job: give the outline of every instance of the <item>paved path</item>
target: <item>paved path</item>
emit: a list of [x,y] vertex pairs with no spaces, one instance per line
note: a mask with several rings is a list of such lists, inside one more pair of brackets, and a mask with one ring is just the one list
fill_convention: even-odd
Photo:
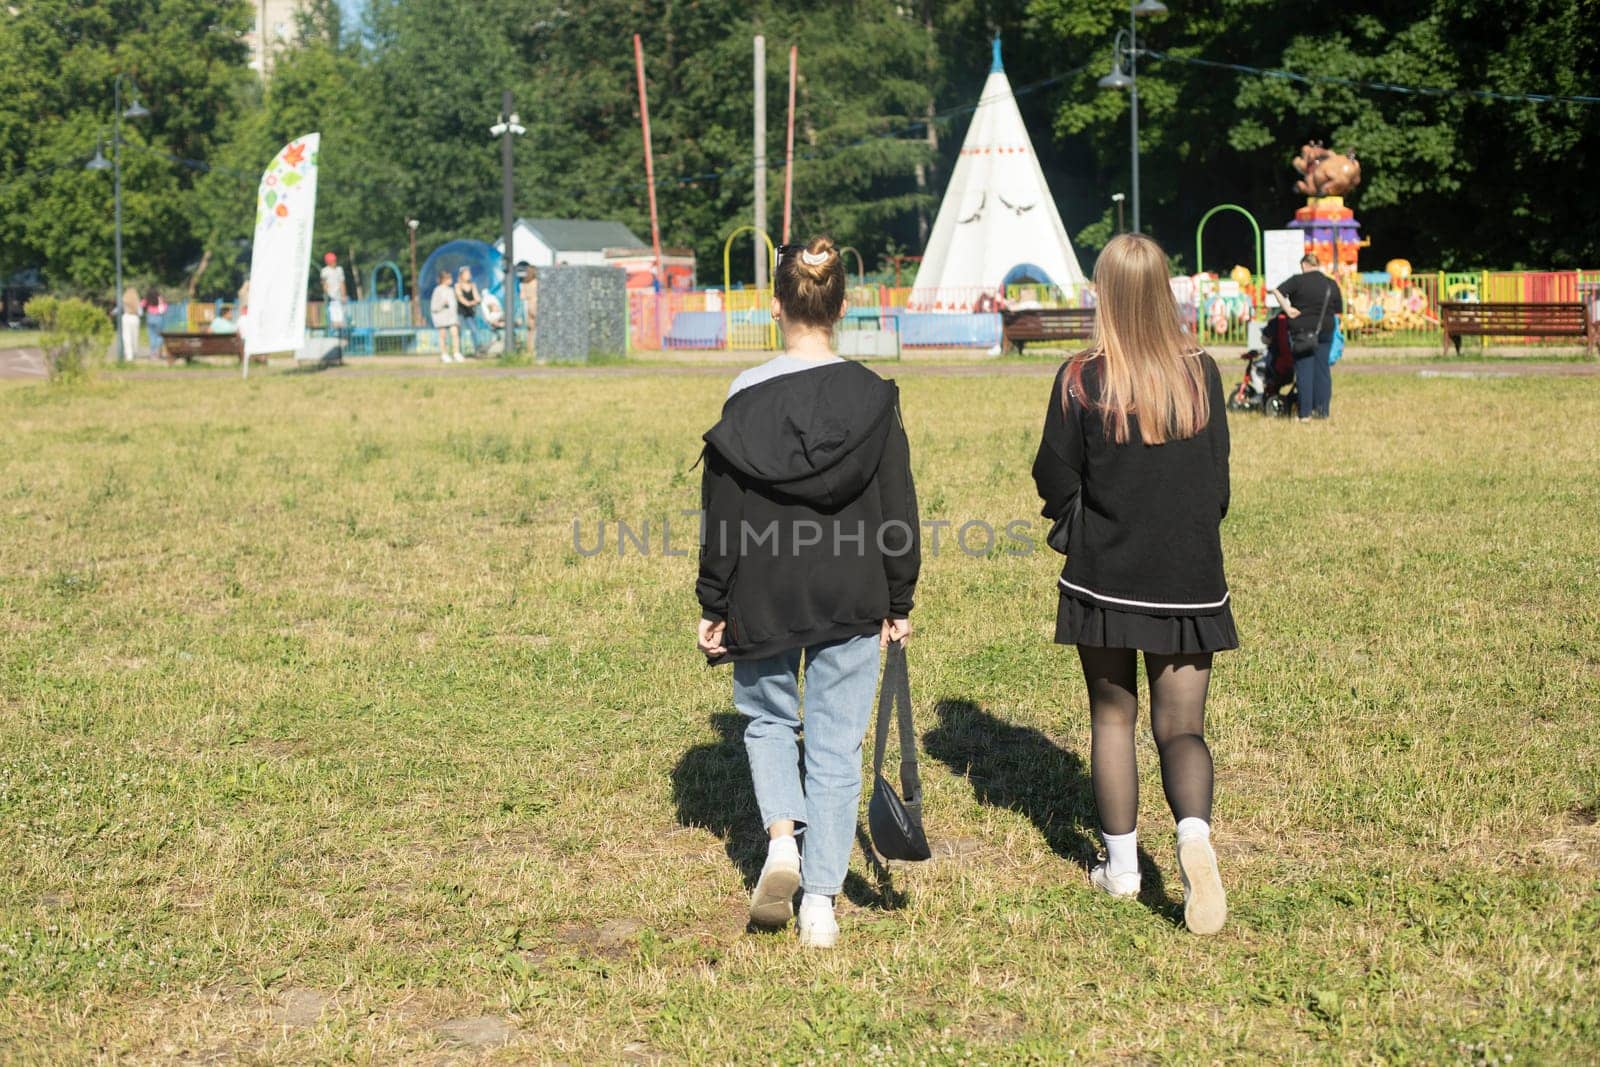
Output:
[[47,375],[42,350],[35,348],[16,348],[14,349],[0,349],[0,379],[44,379]]
[[[446,366],[427,360],[401,358],[353,359],[339,367],[295,367],[285,362],[252,372],[252,376],[307,376],[327,374],[341,378],[436,379],[462,376],[499,379],[534,379],[538,378],[676,376],[727,378],[743,365],[724,362],[691,363],[687,362],[581,366],[502,367],[494,364]],[[1421,377],[1491,379],[1522,377],[1600,378],[1600,362],[1544,362],[1533,360],[1452,363],[1438,360],[1385,361],[1354,359],[1342,361],[1335,374],[1406,375]],[[879,362],[871,365],[890,377],[982,377],[1005,376],[1042,377],[1053,375],[1060,364],[1054,359],[1025,362],[979,359],[955,362],[913,359],[902,362]],[[115,372],[118,379],[171,381],[238,378],[239,368],[218,363],[204,368],[168,368],[152,365]],[[0,350],[0,379],[38,379],[46,376],[39,348]],[[1219,359],[1225,381],[1242,373],[1237,360]]]

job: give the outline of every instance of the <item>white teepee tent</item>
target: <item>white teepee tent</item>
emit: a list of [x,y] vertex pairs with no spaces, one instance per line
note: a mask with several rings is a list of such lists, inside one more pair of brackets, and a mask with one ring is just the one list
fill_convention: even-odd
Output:
[[915,310],[967,311],[984,291],[992,293],[1002,285],[1025,279],[1046,282],[1070,289],[1086,280],[1050,193],[1001,62],[999,38],[995,39],[993,64],[947,188],[908,305]]

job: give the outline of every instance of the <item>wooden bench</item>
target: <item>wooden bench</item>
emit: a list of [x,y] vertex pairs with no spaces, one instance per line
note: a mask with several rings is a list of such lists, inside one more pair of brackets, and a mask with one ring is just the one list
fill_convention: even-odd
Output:
[[[242,362],[244,354],[243,337],[237,333],[227,334],[168,332],[163,335],[163,345],[166,361],[169,365],[179,358],[191,363],[195,357],[210,356],[228,356]],[[266,364],[266,356],[259,353],[252,357],[252,364]]]
[[1458,356],[1461,352],[1461,339],[1466,336],[1486,336],[1502,338],[1565,337],[1582,338],[1587,354],[1594,354],[1600,335],[1584,303],[1575,302],[1441,302],[1439,306],[1442,330],[1442,355],[1448,355],[1452,341]]
[[1092,339],[1094,330],[1095,312],[1094,308],[1038,308],[1040,309],[1002,310],[1002,349],[1023,353],[1026,343],[1045,341],[1080,341]]

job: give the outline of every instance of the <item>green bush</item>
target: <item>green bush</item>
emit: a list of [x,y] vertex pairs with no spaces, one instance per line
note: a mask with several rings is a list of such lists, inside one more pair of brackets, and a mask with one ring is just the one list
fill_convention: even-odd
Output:
[[43,333],[41,341],[51,381],[60,382],[79,380],[88,376],[113,329],[108,316],[93,304],[80,299],[39,296],[26,303],[25,313],[40,323]]

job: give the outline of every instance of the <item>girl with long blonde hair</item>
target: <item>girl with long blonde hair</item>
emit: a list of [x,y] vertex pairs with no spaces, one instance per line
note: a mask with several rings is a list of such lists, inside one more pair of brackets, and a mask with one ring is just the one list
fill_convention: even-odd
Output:
[[1134,751],[1138,655],[1142,651],[1150,690],[1150,712],[1166,797],[1177,824],[1177,859],[1184,887],[1186,925],[1195,933],[1215,933],[1226,919],[1226,901],[1210,839],[1213,767],[1202,729],[1213,653],[1238,647],[1224,572],[1219,527],[1229,503],[1229,441],[1221,376],[1214,362],[1184,330],[1171,289],[1169,261],[1157,242],[1141,235],[1122,235],[1109,242],[1096,263],[1097,315],[1093,345],[1069,359],[1055,377],[1033,475],[1052,527],[1049,542],[1068,557],[1059,581],[1056,642],[1076,645],[1090,699],[1092,780],[1107,860],[1091,871],[1092,884],[1116,897],[1137,897],[1141,887],[1137,847],[1138,777]]

